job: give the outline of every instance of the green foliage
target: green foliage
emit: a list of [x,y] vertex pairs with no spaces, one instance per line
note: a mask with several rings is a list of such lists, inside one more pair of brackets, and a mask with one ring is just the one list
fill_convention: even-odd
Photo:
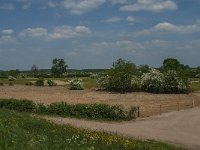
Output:
[[104,80],[105,82],[101,84],[98,80],[100,87],[107,89],[106,90],[119,92],[123,93],[127,92],[132,91],[132,87],[131,84],[132,78],[136,70],[136,66],[128,61],[120,59],[117,60],[117,61],[113,63],[113,67],[108,71],[106,76],[103,77],[101,77],[105,79],[101,79],[99,80]]
[[9,86],[13,86],[15,84],[13,82],[9,82]]
[[71,126],[65,125],[57,125],[44,120],[36,118],[30,115],[23,113],[18,113],[18,112],[1,109],[0,112],[0,149],[3,150],[103,150],[163,150],[182,150],[181,148],[177,148],[173,146],[159,142],[154,141],[146,140],[145,141],[132,139],[104,133],[102,132],[98,132],[86,130],[75,128]]
[[31,73],[33,77],[37,77],[39,72],[38,69],[39,68],[35,65],[32,65],[31,69]]
[[38,86],[44,86],[44,79],[43,78],[39,78],[38,80],[37,78],[35,85]]
[[52,62],[53,64],[53,65],[51,69],[51,72],[54,77],[62,77],[64,72],[66,72],[66,68],[69,67],[65,64],[65,60],[64,59],[60,59],[56,58],[55,59],[54,58]]
[[25,85],[28,86],[32,86],[34,84],[31,82],[26,82]]
[[73,105],[62,102],[49,104],[50,105],[41,104],[37,104],[27,100],[4,99],[0,99],[0,108],[4,108],[14,110],[20,111],[37,113],[42,114],[48,114],[57,115],[65,117],[87,118],[89,119],[108,120],[113,120],[117,121],[122,120],[130,120],[136,118],[136,114],[137,110],[135,107],[130,108],[130,110],[126,110],[121,107],[122,106],[115,105],[113,106],[105,104],[75,104]]
[[34,112],[36,107],[34,106],[36,106],[32,101],[26,100],[22,100],[8,99],[10,100],[4,99],[0,99],[0,108],[10,109],[11,110],[15,110],[23,112]]
[[172,58],[168,58],[164,60],[162,68],[163,72],[167,72],[171,70],[176,71],[180,77],[184,80],[187,80],[189,76],[190,72],[189,66],[182,64],[176,59]]
[[48,80],[47,83],[49,86],[55,86],[58,85],[54,82],[56,81],[50,80]]
[[186,81],[181,78],[176,71],[170,70],[169,71],[164,73],[163,85],[163,89],[165,93],[188,93],[190,91],[189,86],[189,81]]
[[83,86],[82,79],[78,78],[74,78],[76,79],[69,80],[69,89],[72,90],[83,90]]

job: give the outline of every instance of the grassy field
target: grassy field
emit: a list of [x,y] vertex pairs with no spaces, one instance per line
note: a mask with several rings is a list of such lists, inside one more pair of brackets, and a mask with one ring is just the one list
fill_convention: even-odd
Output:
[[83,130],[72,127],[71,126],[57,125],[35,117],[32,115],[24,113],[20,113],[3,109],[0,109],[0,149],[5,150],[9,149],[10,150],[14,150],[18,149],[23,150],[57,150],[103,150],[101,149],[108,150],[146,150],[181,150],[181,148],[177,148],[173,146],[153,141],[143,141],[125,138],[114,135],[86,130]]

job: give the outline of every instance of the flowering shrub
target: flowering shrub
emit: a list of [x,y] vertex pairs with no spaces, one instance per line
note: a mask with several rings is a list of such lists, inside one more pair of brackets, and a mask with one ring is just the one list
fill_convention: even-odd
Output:
[[47,83],[49,86],[55,86],[58,85],[54,82],[56,81],[50,80],[48,80]]
[[101,74],[96,77],[97,86],[100,88],[107,90],[109,87],[109,76],[106,74]]
[[131,86],[133,91],[140,91],[141,89],[141,78],[136,76],[133,76],[131,82]]
[[13,81],[17,79],[16,78],[12,76],[9,76],[8,79],[9,81]]
[[163,83],[164,75],[157,70],[156,69],[152,69],[150,72],[143,75],[142,75],[141,79],[142,77],[141,84],[141,89],[144,91],[155,93],[159,93],[163,92]]
[[188,81],[183,80],[176,71],[171,70],[164,73],[164,74],[159,72],[158,70],[153,69],[149,72],[151,73],[147,73],[142,76],[141,85],[142,90],[145,91],[155,93],[188,93],[189,91]]
[[165,93],[187,93],[189,91],[189,87],[186,81],[185,83],[184,80],[179,77],[177,72],[172,70],[169,71],[165,73],[164,72],[163,87]]
[[76,78],[69,81],[69,89],[72,90],[83,90],[83,86],[82,79],[78,78]]

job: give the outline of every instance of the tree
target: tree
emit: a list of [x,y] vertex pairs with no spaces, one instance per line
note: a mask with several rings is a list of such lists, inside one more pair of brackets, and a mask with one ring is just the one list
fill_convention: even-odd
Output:
[[189,76],[190,70],[189,66],[187,65],[182,64],[176,59],[172,58],[168,58],[164,60],[162,68],[163,72],[167,72],[173,70],[177,72],[179,76],[183,78],[185,80],[187,80]]
[[65,64],[65,60],[63,59],[56,58],[54,59],[53,59],[52,63],[53,65],[51,69],[51,72],[54,77],[62,77],[64,72],[65,72],[67,67],[69,66]]
[[33,76],[33,77],[37,77],[38,75],[38,68],[34,63],[31,68],[31,72]]
[[112,68],[108,71],[108,83],[106,88],[107,90],[120,92],[122,93],[127,92],[132,90],[132,83],[131,85],[132,78],[135,72],[136,72],[136,68],[135,64],[132,63],[128,61],[122,59],[118,59],[115,63],[114,61]]

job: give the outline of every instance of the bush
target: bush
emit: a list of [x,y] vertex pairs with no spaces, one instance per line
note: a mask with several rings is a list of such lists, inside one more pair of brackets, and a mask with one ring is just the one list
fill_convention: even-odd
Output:
[[163,86],[164,92],[167,93],[188,93],[189,91],[189,89],[188,82],[184,82],[184,80],[180,77],[176,71],[171,70],[169,71],[164,73]]
[[5,84],[1,82],[0,81],[0,86],[3,86]]
[[69,89],[72,90],[83,90],[83,86],[82,79],[78,78],[76,78],[69,81]]
[[9,82],[9,86],[12,86],[15,85],[11,82]]
[[50,80],[48,80],[47,83],[49,86],[55,86],[58,85],[54,82],[56,81]]
[[26,82],[25,85],[28,86],[32,86],[34,84],[31,82]]
[[133,90],[131,84],[132,78],[136,69],[136,68],[134,64],[124,60],[120,59],[117,60],[117,61],[113,63],[113,66],[104,76],[100,76],[100,79],[97,79],[97,83],[98,83],[100,87],[106,90],[118,92],[122,93],[129,92]]
[[136,116],[137,108],[135,107],[130,108],[130,110],[126,110],[122,107],[118,105],[110,106],[112,105],[104,104],[77,104],[73,105],[62,102],[49,104],[48,105],[42,104],[36,104],[31,101],[25,100],[5,99],[0,100],[0,108],[4,108],[14,110],[28,112],[32,112],[42,114],[48,114],[57,115],[65,117],[90,118],[89,119],[111,120],[130,120],[136,118]]
[[17,79],[16,78],[12,76],[9,76],[8,79],[9,81],[13,81]]
[[8,99],[10,100],[4,99],[0,99],[0,108],[10,109],[11,110],[15,110],[23,112],[34,112],[35,108],[35,104],[31,101],[26,100],[22,100]]
[[44,86],[44,79],[43,78],[39,78],[36,82],[36,84],[35,82],[36,86]]
[[142,75],[141,79],[142,77],[141,84],[141,89],[144,91],[155,93],[162,93],[163,91],[163,78],[164,78],[163,74],[158,71],[159,70],[154,69],[153,68],[150,72],[143,75]]

